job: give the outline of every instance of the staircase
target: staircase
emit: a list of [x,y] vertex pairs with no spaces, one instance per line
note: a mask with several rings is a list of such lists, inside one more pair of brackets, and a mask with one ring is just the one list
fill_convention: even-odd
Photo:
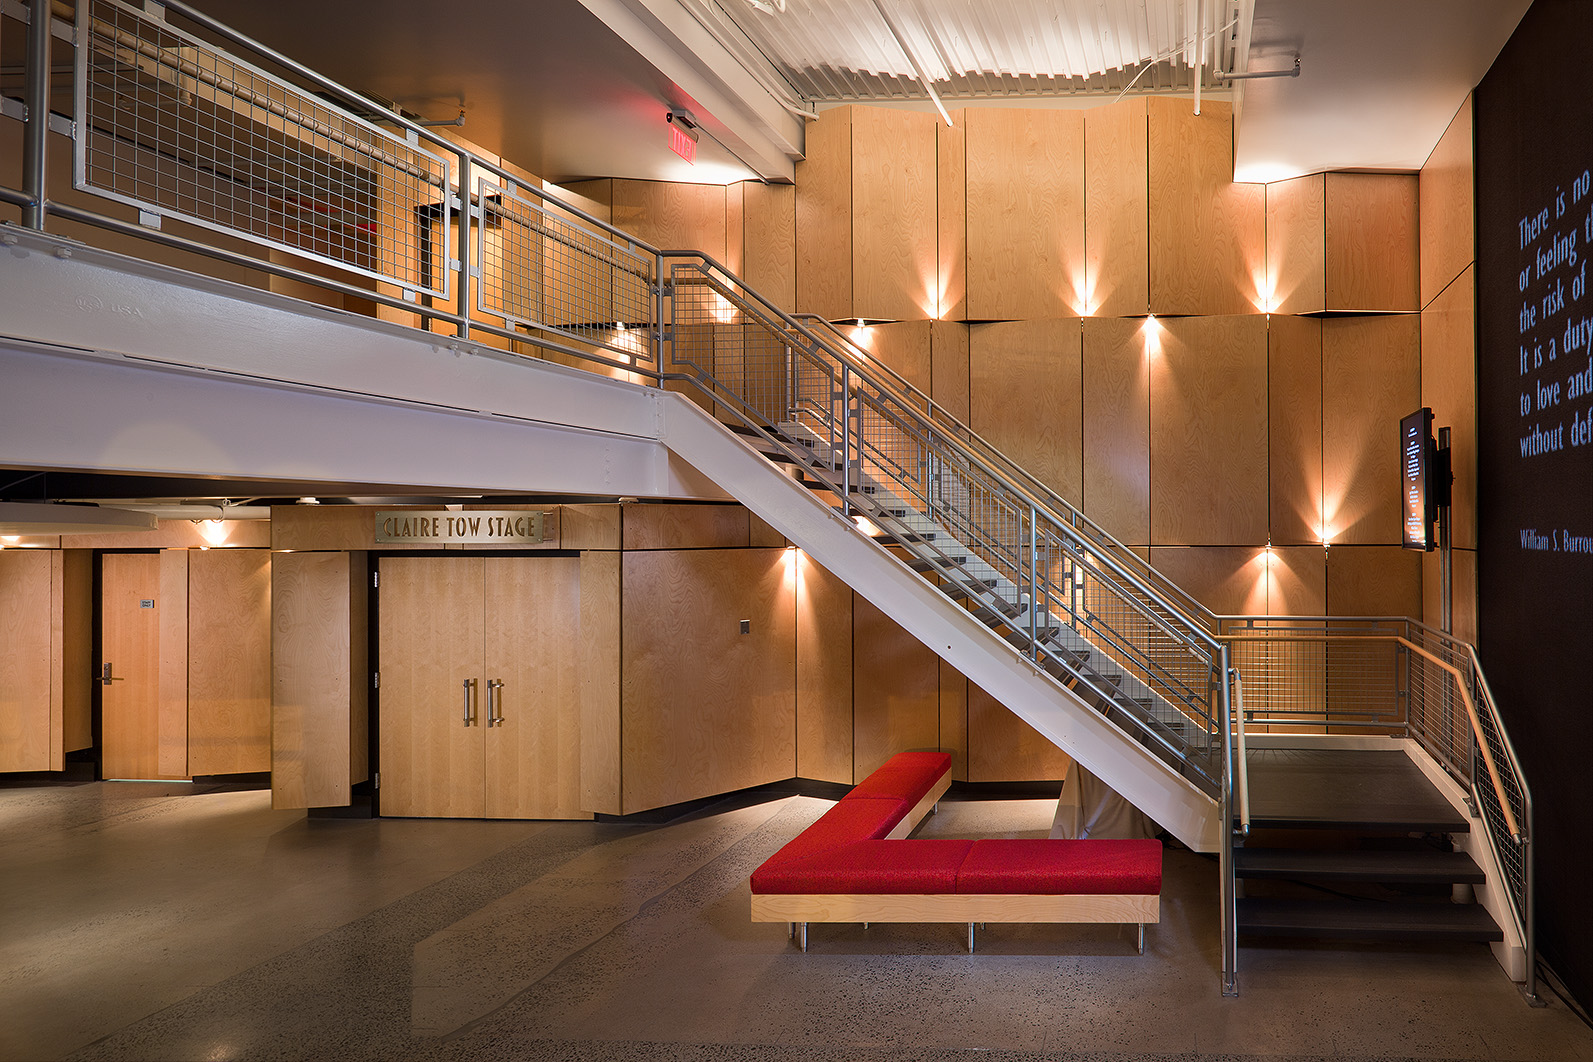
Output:
[[1248,755],[1252,807],[1250,836],[1234,853],[1234,872],[1243,884],[1236,910],[1240,940],[1267,937],[1346,940],[1495,942],[1505,939],[1497,922],[1459,886],[1481,886],[1487,878],[1468,853],[1455,850],[1454,839],[1470,832],[1470,820],[1451,806],[1402,750],[1266,749]]

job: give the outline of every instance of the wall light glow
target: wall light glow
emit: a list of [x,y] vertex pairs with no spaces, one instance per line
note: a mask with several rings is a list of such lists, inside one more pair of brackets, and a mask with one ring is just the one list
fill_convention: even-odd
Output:
[[196,521],[200,535],[209,546],[219,546],[225,543],[229,537],[231,529],[227,523],[219,518],[212,520]]

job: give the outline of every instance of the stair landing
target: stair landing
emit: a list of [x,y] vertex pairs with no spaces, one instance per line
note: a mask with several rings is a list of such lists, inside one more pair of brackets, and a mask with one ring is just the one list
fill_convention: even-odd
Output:
[[1263,828],[1395,830],[1429,832],[1468,832],[1470,822],[1442,797],[1418,766],[1399,750],[1254,749],[1247,751],[1251,826]]

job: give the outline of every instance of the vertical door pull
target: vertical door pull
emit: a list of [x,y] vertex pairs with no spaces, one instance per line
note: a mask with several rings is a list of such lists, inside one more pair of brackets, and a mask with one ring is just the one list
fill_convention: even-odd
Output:
[[474,722],[473,703],[473,694],[476,683],[474,678],[463,680],[463,725],[467,727]]
[[504,681],[497,679],[488,680],[488,712],[487,727],[501,725],[503,718],[501,709],[498,705],[498,690],[504,686]]

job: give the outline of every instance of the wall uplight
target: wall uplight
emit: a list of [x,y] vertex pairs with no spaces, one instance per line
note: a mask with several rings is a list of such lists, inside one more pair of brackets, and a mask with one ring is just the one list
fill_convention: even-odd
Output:
[[202,539],[210,546],[220,546],[226,542],[230,534],[230,528],[224,520],[218,519],[195,521]]

